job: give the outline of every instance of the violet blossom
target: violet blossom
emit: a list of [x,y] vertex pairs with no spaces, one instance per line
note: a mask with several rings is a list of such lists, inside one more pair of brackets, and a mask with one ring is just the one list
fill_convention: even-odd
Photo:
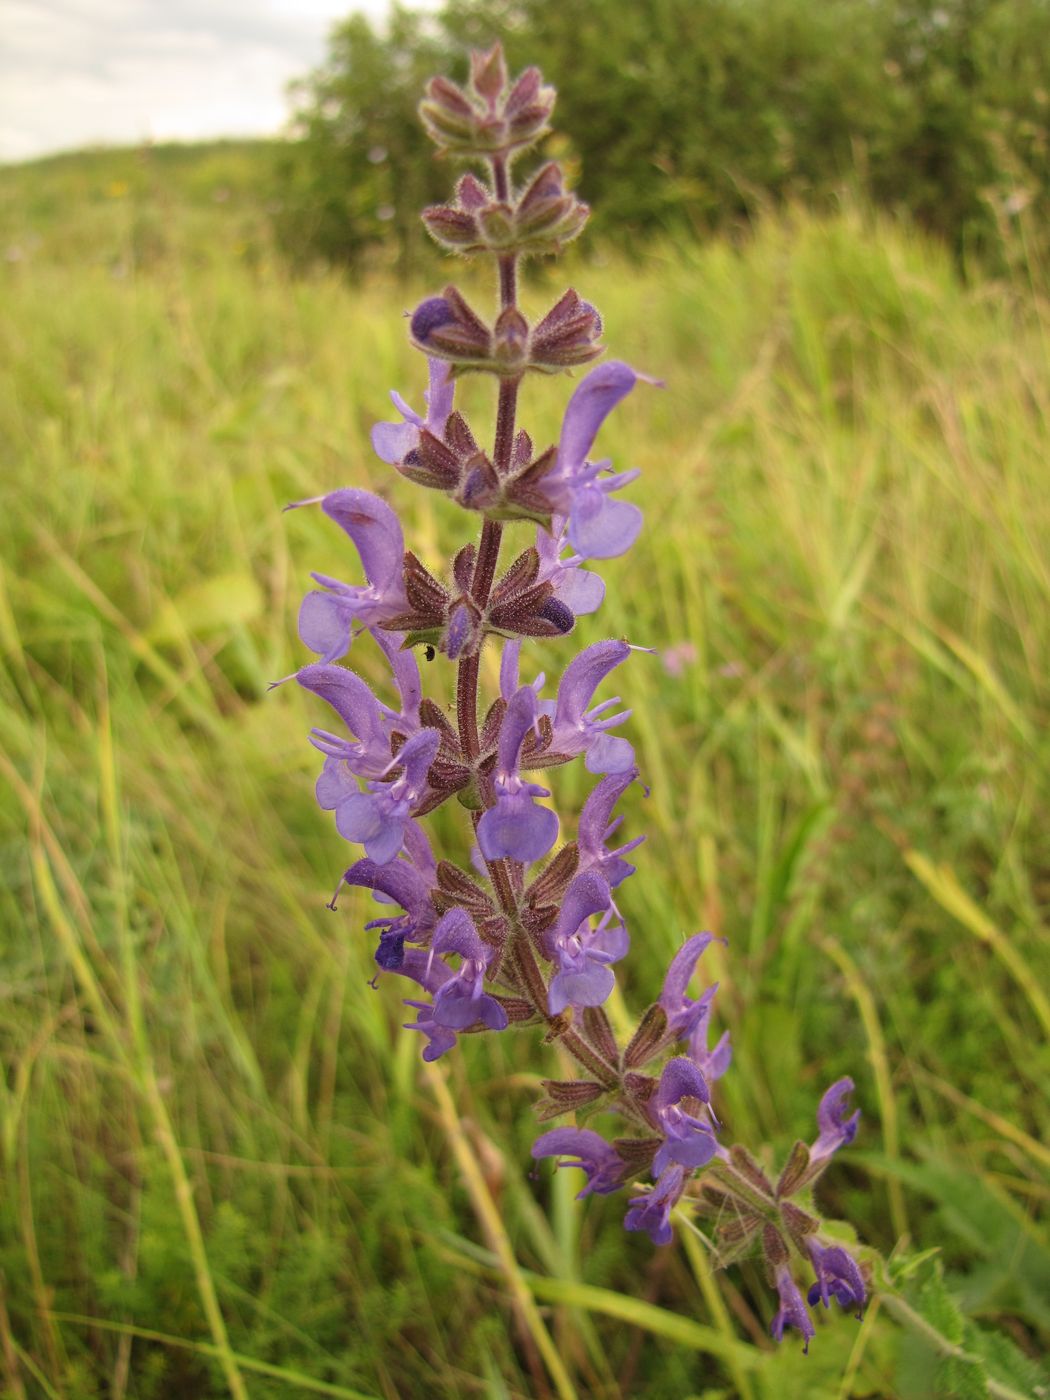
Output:
[[853,1080],[845,1076],[833,1084],[821,1098],[817,1111],[818,1136],[809,1149],[811,1167],[824,1163],[829,1159],[843,1146],[852,1142],[856,1134],[860,1116],[859,1109],[848,1115],[848,1099],[854,1088]]
[[671,1213],[683,1194],[687,1179],[685,1169],[680,1165],[669,1165],[661,1174],[654,1187],[647,1193],[632,1199],[623,1222],[627,1231],[646,1231],[655,1245],[665,1245],[671,1242],[673,1235],[670,1219]]
[[866,1300],[866,1288],[863,1276],[857,1263],[845,1248],[839,1245],[823,1246],[814,1240],[809,1243],[810,1254],[817,1280],[808,1291],[807,1299],[810,1306],[815,1306],[819,1299],[827,1309],[831,1297],[835,1297],[843,1308],[856,1307],[860,1316]]
[[396,618],[408,607],[402,575],[403,535],[397,516],[387,504],[369,492],[345,487],[319,499],[323,510],[347,532],[358,551],[367,581],[365,585],[349,585],[318,572],[311,575],[326,591],[312,591],[305,596],[299,614],[299,634],[305,645],[328,663],[338,659],[350,648],[352,625],[368,626]]
[[[670,1059],[663,1069],[653,1102],[656,1120],[665,1139],[654,1156],[653,1173],[658,1177],[671,1162],[693,1168],[702,1167],[722,1151],[718,1143],[709,1109],[710,1092],[701,1072],[690,1058],[683,1056]],[[683,1100],[694,1100],[701,1106],[698,1113],[682,1107]]]
[[630,718],[631,711],[627,710],[609,715],[604,713],[619,704],[619,697],[613,697],[588,710],[594,692],[607,675],[627,658],[632,649],[625,641],[597,642],[586,649],[566,668],[559,685],[556,703],[547,706],[553,725],[551,749],[570,758],[583,753],[587,770],[593,773],[623,773],[634,767],[634,750],[628,740],[611,736],[608,731]]
[[380,865],[393,860],[402,847],[406,825],[414,808],[420,803],[426,790],[427,773],[436,756],[440,740],[437,730],[426,729],[413,736],[387,765],[381,778],[400,767],[402,775],[390,783],[379,779],[368,782],[364,791],[346,793],[335,805],[336,828],[346,840],[363,843],[368,857]]
[[615,888],[636,871],[636,867],[623,858],[645,841],[645,836],[641,835],[611,850],[608,844],[621,825],[623,817],[612,818],[612,812],[616,803],[626,790],[638,777],[638,770],[632,767],[621,773],[611,774],[601,779],[588,797],[581,811],[578,825],[579,871],[595,869],[603,876],[611,888]]
[[788,1263],[783,1263],[776,1269],[774,1278],[780,1305],[771,1322],[770,1331],[775,1340],[781,1342],[786,1327],[793,1327],[801,1333],[804,1340],[803,1351],[808,1352],[809,1342],[815,1337],[815,1329],[804,1300],[793,1278]]
[[531,1155],[536,1159],[553,1156],[562,1159],[555,1165],[581,1168],[586,1174],[585,1184],[577,1194],[577,1199],[582,1199],[591,1194],[611,1194],[622,1187],[625,1164],[616,1151],[601,1135],[592,1130],[566,1127],[554,1129],[545,1133],[532,1144]]
[[536,692],[531,686],[521,686],[512,696],[501,728],[496,769],[493,780],[495,803],[482,816],[477,829],[478,843],[486,860],[509,858],[527,863],[542,858],[550,849],[557,836],[560,821],[554,812],[537,804],[534,799],[539,796],[550,796],[549,789],[521,779],[519,769],[521,746],[527,734],[537,728],[538,714]]
[[375,424],[371,433],[371,442],[376,455],[388,465],[401,464],[418,445],[421,430],[425,429],[439,438],[443,435],[448,417],[452,410],[454,395],[454,387],[448,363],[431,357],[429,363],[429,387],[424,396],[427,407],[426,417],[422,417],[410,408],[398,392],[391,389],[390,396],[402,419],[401,423],[383,422]]
[[625,956],[629,946],[629,937],[613,905],[607,882],[595,871],[576,875],[568,887],[550,942],[552,956],[559,969],[550,982],[548,1006],[551,1015],[556,1015],[568,1006],[589,1007],[600,1006],[608,997],[615,983],[610,964]]
[[713,934],[705,932],[691,936],[679,950],[670,964],[659,999],[667,1017],[667,1033],[670,1039],[688,1040],[690,1057],[708,1082],[713,1082],[726,1072],[731,1061],[730,1033],[725,1031],[712,1051],[708,1049],[710,1015],[718,984],[714,983],[695,1000],[687,995],[687,989],[700,957],[715,939]]
[[608,474],[608,460],[592,463],[587,459],[601,425],[615,406],[631,391],[640,376],[622,361],[611,361],[589,372],[576,388],[565,411],[560,438],[556,468],[544,485],[555,511],[568,517],[568,540],[582,558],[608,558],[624,554],[636,540],[642,521],[642,511],[632,503],[614,500],[611,495],[638,477],[638,470]]

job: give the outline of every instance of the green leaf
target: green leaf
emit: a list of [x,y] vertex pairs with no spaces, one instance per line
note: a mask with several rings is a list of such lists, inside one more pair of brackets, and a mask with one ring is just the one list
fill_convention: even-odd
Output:
[[946,1339],[956,1345],[962,1345],[964,1338],[965,1322],[958,1305],[946,1286],[939,1268],[930,1274],[920,1289],[918,1297],[918,1308],[920,1315]]
[[983,1367],[980,1363],[956,1357],[949,1357],[943,1361],[937,1372],[937,1394],[957,1400],[987,1400],[989,1393]]

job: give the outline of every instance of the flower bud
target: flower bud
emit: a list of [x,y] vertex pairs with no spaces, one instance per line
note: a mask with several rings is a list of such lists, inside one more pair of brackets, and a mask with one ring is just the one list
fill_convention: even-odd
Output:
[[778,1268],[788,1263],[790,1259],[790,1251],[786,1242],[778,1230],[773,1226],[767,1224],[763,1229],[762,1236],[763,1254],[772,1276]]
[[820,1228],[820,1222],[807,1212],[789,1202],[781,1204],[780,1214],[782,1222],[794,1242],[801,1252],[805,1253],[808,1238],[817,1233]]
[[543,86],[538,69],[530,68],[508,89],[509,78],[500,44],[487,51],[474,51],[471,56],[471,74],[466,90],[444,78],[432,79],[418,111],[428,134],[439,147],[465,159],[507,154],[530,145],[546,132],[555,99],[554,89]]
[[634,1069],[648,1061],[667,1039],[667,1017],[663,1007],[656,1003],[648,1008],[624,1053],[624,1063],[627,1068]]
[[538,1101],[534,1106],[540,1121],[545,1121],[568,1112],[575,1111],[595,1101],[606,1091],[600,1083],[585,1080],[563,1081],[545,1079],[540,1082],[546,1091],[546,1097]]
[[589,362],[599,355],[602,347],[598,343],[602,330],[601,318],[594,307],[581,299],[571,288],[533,330],[530,348],[530,367],[551,372]]
[[491,357],[491,333],[455,288],[449,286],[442,295],[428,298],[417,307],[411,318],[411,334],[415,345],[429,355],[449,361],[458,368],[483,367]]

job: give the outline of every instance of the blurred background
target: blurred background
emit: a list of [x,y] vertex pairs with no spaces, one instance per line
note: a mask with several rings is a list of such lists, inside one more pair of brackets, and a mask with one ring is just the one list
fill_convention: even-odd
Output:
[[[199,1397],[904,1397],[1045,1395],[1050,1306],[1048,1053],[1050,453],[1050,3],[1035,0],[458,0],[413,7],[182,2],[7,3],[0,77],[0,840],[0,1393],[19,1399],[195,1400]],[[532,1172],[533,1098],[559,1060],[530,1033],[476,1039],[424,1073],[394,977],[372,988],[371,904],[352,894],[324,908],[349,852],[313,799],[315,705],[294,687],[266,688],[303,661],[294,618],[311,569],[356,580],[356,559],[330,521],[282,505],[354,482],[396,502],[415,548],[433,567],[465,537],[456,509],[392,476],[367,444],[393,386],[418,405],[426,376],[401,314],[456,273],[480,306],[492,303],[484,269],[440,261],[417,217],[456,177],[423,138],[414,109],[429,74],[465,75],[467,49],[497,39],[559,87],[556,131],[544,144],[595,212],[570,258],[528,267],[525,310],[542,312],[570,280],[603,311],[609,351],[667,382],[618,409],[601,444],[623,467],[638,465],[647,527],[631,555],[606,565],[607,604],[568,643],[531,646],[527,664],[555,676],[579,644],[615,634],[652,647],[619,680],[650,795],[627,795],[625,835],[649,834],[621,903],[634,941],[613,1015],[625,1025],[651,1000],[682,937],[708,927],[729,940],[705,956],[736,1051],[718,1101],[727,1133],[775,1164],[812,1126],[819,1093],[840,1074],[855,1078],[863,1128],[820,1186],[820,1206],[889,1261],[863,1324],[836,1314],[809,1351],[767,1339],[773,1303],[758,1260],[722,1272],[686,1224],[666,1251],[621,1230],[622,1197],[575,1202],[576,1173]],[[555,441],[568,383],[527,383],[522,418],[536,440]],[[554,775],[567,830],[588,788],[569,768]],[[461,403],[490,432],[492,386],[467,381]],[[465,860],[463,833],[442,809],[436,838]]]

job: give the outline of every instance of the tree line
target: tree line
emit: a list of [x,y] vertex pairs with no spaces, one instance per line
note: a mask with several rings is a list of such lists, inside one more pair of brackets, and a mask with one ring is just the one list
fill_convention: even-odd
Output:
[[447,197],[454,173],[434,156],[416,116],[417,101],[430,74],[464,75],[467,49],[501,38],[513,65],[538,64],[560,93],[547,153],[565,160],[578,192],[595,210],[590,236],[633,249],[656,236],[704,235],[746,224],[762,208],[798,198],[820,208],[849,193],[907,215],[948,242],[960,256],[999,261],[1017,219],[1045,228],[1050,196],[1050,0],[651,0],[643,7],[631,0],[448,0],[438,13],[421,14],[395,5],[382,25],[354,14],[333,29],[325,63],[295,86],[294,135],[282,160],[280,237],[297,260],[353,265],[381,251],[407,267],[421,256],[427,240],[417,218],[422,205]]

